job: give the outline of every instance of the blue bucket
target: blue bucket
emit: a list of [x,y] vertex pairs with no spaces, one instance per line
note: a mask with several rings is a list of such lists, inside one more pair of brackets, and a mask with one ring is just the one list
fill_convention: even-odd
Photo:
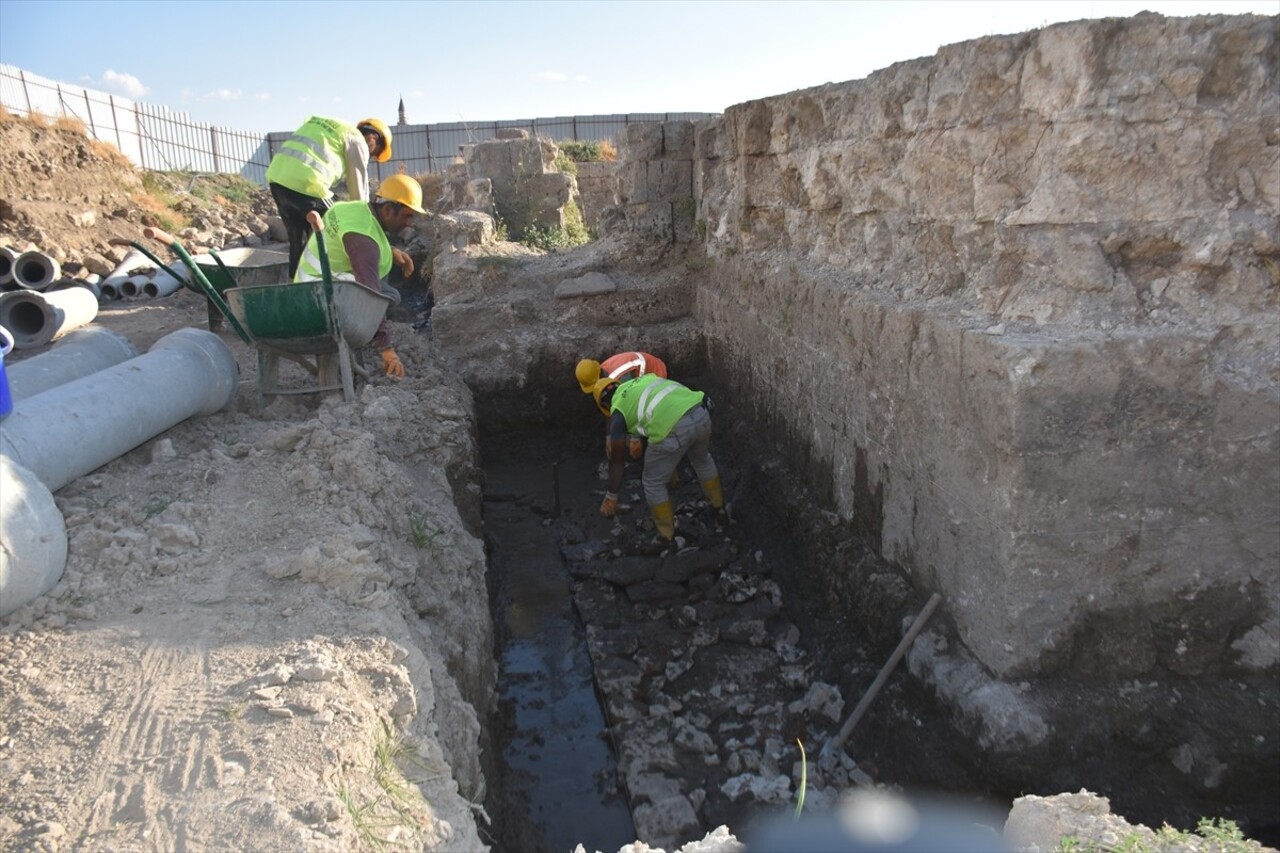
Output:
[[13,402],[4,367],[4,356],[12,351],[14,344],[13,337],[5,327],[0,326],[0,420],[12,412],[13,408]]

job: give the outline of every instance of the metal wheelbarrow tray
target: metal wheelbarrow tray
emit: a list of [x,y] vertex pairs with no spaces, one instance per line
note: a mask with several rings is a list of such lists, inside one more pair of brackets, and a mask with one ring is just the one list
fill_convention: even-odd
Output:
[[[227,308],[249,337],[258,352],[259,402],[264,403],[267,396],[286,394],[303,394],[342,389],[346,400],[354,399],[354,365],[352,352],[368,344],[375,334],[386,311],[393,301],[390,297],[349,281],[311,282],[234,287],[224,292]],[[293,389],[281,387],[278,370],[280,357],[299,363],[317,379],[317,385]]]
[[[276,283],[288,281],[289,257],[287,253],[259,247],[242,247],[193,255],[192,259],[214,290],[221,294],[233,287]],[[208,299],[208,321],[210,330],[217,330],[223,327],[223,314],[214,301]],[[203,296],[205,290],[192,277],[186,285]]]

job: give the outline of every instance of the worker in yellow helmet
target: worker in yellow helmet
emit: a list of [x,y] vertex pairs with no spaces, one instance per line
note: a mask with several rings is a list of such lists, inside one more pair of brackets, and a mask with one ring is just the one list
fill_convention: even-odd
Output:
[[[332,278],[354,282],[392,297],[395,304],[399,304],[399,292],[384,282],[394,264],[407,279],[414,273],[413,261],[407,253],[391,247],[386,235],[396,233],[411,225],[415,214],[423,212],[421,183],[407,175],[397,174],[386,179],[379,187],[372,202],[350,201],[335,203],[323,216],[325,246]],[[385,316],[369,345],[380,349],[386,375],[396,378],[405,377],[405,369],[393,347]],[[294,277],[295,282],[319,280],[323,277],[317,240],[312,236],[308,241]]]
[[266,178],[287,234],[290,246],[290,278],[295,275],[303,247],[309,237],[307,213],[314,210],[322,215],[334,202],[332,187],[340,180],[345,179],[348,200],[368,202],[369,198],[368,160],[371,156],[379,163],[386,163],[391,157],[392,135],[386,123],[376,118],[364,119],[353,125],[332,118],[312,116],[286,140],[272,158],[266,173]]
[[[598,380],[606,377],[622,381],[650,373],[666,378],[668,373],[665,363],[655,355],[639,351],[628,351],[615,354],[600,362],[590,359],[580,359],[575,369],[575,377],[583,393],[588,395],[592,394]],[[638,436],[629,436],[628,446],[631,458],[639,460],[644,450],[644,439]],[[597,404],[607,421],[611,413],[600,405],[597,398]]]
[[616,515],[627,455],[626,440],[628,433],[645,436],[649,441],[644,452],[643,489],[658,534],[665,540],[672,540],[675,534],[674,512],[668,488],[668,480],[686,454],[696,473],[704,495],[715,510],[723,510],[724,502],[719,474],[710,452],[712,426],[705,394],[654,374],[647,374],[621,383],[609,377],[598,379],[591,391],[599,407],[610,412],[607,452],[609,459],[608,490],[600,508],[600,514],[610,518]]

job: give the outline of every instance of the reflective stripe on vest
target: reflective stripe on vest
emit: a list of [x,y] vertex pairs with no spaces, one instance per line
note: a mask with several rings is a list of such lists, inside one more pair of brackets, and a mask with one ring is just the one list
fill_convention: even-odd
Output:
[[[373,239],[379,248],[378,276],[384,279],[390,272],[392,265],[392,254],[388,239],[368,203],[360,201],[350,201],[337,203],[325,213],[323,219],[326,248],[333,280],[355,281],[352,266],[343,242],[343,236],[349,233],[357,233]],[[308,240],[294,278],[295,282],[318,280],[323,276],[316,239],[313,234]]]
[[273,156],[266,175],[267,180],[313,198],[329,198],[332,187],[346,171],[345,151],[347,137],[356,131],[354,127],[338,120],[321,117],[312,117],[283,143],[282,148]]
[[646,367],[646,361],[643,354],[638,352],[625,354],[635,357],[625,361],[620,365],[610,370],[608,376],[615,379],[635,368],[636,370],[636,376],[643,375],[647,372]]
[[678,421],[703,400],[704,394],[687,388],[679,383],[659,377],[655,374],[647,374],[636,379],[624,382],[619,385],[612,398],[612,411],[621,413],[626,421],[628,432],[645,436],[656,443],[664,440]]

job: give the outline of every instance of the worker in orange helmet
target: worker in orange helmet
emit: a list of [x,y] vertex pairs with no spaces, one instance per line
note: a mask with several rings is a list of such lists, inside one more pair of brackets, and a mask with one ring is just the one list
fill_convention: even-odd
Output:
[[306,214],[313,210],[322,216],[335,202],[331,187],[344,178],[348,200],[370,202],[368,167],[370,156],[381,164],[390,160],[392,149],[392,134],[385,122],[376,118],[362,119],[354,125],[332,118],[312,116],[284,141],[269,163],[266,178],[288,238],[290,259],[289,276],[294,278],[305,245],[310,235]]
[[[592,395],[598,381],[603,378],[610,378],[621,382],[648,374],[653,374],[663,378],[668,378],[667,367],[661,359],[649,353],[638,351],[628,351],[615,354],[600,362],[589,359],[579,361],[575,370],[575,376],[584,394]],[[644,450],[644,439],[638,436],[630,436],[628,443],[631,459],[639,459]],[[607,420],[611,413],[601,405],[597,396],[597,405]]]

